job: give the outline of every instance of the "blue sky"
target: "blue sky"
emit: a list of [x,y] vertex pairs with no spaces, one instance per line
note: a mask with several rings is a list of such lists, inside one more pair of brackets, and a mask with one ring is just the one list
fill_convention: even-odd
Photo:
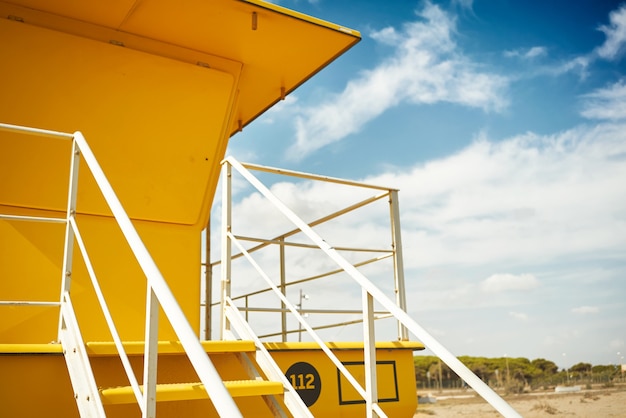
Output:
[[[616,364],[626,352],[626,6],[614,1],[514,1],[510,0],[404,1],[378,1],[282,0],[280,5],[361,31],[362,41],[231,140],[227,153],[242,161],[363,181],[399,188],[409,314],[456,355],[546,357],[564,368],[581,361],[597,364]],[[291,186],[270,180],[273,190],[286,201],[342,200],[343,196],[303,184]],[[258,209],[248,189],[237,189],[238,217],[248,219]],[[375,236],[367,212],[350,234],[367,238]],[[342,303],[341,291],[323,296],[325,303]],[[311,295],[310,306],[322,296]]]

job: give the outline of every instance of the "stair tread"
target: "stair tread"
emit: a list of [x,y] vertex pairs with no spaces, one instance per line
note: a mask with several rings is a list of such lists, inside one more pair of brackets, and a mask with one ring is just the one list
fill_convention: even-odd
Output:
[[[223,381],[232,397],[256,396],[265,395],[279,395],[285,393],[281,382],[261,380],[237,380],[235,381]],[[156,393],[157,402],[183,400],[205,399],[209,398],[202,383],[196,382],[194,383],[179,383],[157,384]],[[103,404],[116,404],[135,403],[136,400],[131,386],[122,386],[113,388],[101,389],[100,392]]]
[[61,344],[57,343],[11,343],[9,344],[0,344],[0,355],[63,355],[63,350]]
[[[246,340],[214,340],[210,341],[199,341],[207,353],[245,352],[254,352],[256,349],[254,342]],[[106,356],[117,355],[117,348],[113,342],[86,342],[87,353],[91,356]],[[158,350],[159,354],[179,354],[184,352],[182,344],[178,341],[158,341]],[[143,355],[144,351],[144,341],[126,341],[122,343],[127,354],[130,355]]]

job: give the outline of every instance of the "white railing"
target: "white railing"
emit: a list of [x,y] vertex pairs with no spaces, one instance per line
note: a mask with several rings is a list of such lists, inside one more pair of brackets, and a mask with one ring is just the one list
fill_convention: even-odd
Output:
[[[232,258],[232,244],[237,247],[241,255],[245,257],[281,301],[281,305],[295,317],[299,324],[327,355],[366,402],[367,417],[373,417],[374,413],[381,417],[386,416],[377,403],[375,342],[374,323],[375,318],[374,301],[380,305],[401,324],[420,340],[501,414],[506,417],[521,417],[516,411],[407,314],[404,306],[388,297],[353,265],[340,255],[338,249],[331,246],[305,222],[280,200],[247,169],[258,169],[258,166],[243,165],[230,156],[223,161],[222,184],[223,189],[222,208],[222,255],[221,264],[222,300],[221,333],[229,332],[230,325],[226,313],[231,304]],[[279,289],[250,254],[251,250],[246,250],[239,238],[232,233],[231,194],[232,167],[244,178],[276,208],[295,225],[298,231],[302,233],[330,258],[341,270],[349,275],[362,289],[362,302],[365,378],[365,387],[361,386],[327,347],[311,326],[306,321],[298,308],[288,301],[284,293],[284,289]],[[396,291],[404,292],[403,283],[396,286]],[[270,171],[279,172],[284,170],[264,168],[260,171]],[[396,270],[403,268],[397,261],[394,265]],[[392,209],[392,215],[399,214]]]
[[[335,246],[335,250],[357,254],[368,257],[354,263],[354,267],[362,267],[391,259],[393,265],[394,293],[396,302],[401,308],[406,309],[406,299],[404,285],[402,249],[398,201],[398,190],[384,187],[341,179],[250,164],[241,164],[247,169],[303,179],[318,181],[357,188],[371,194],[355,203],[308,223],[310,227],[320,226],[362,208],[370,206],[386,199],[389,205],[391,247],[385,248]],[[292,237],[300,233],[300,229],[296,228],[269,239],[249,236],[235,235],[236,240],[258,244],[247,250],[251,254],[271,246],[279,247],[280,255],[279,259],[280,283],[281,293],[285,293],[287,288],[341,274],[344,270],[339,268],[296,280],[286,281],[285,249],[289,248],[316,249],[317,245],[291,241]],[[288,311],[284,305],[278,308],[250,306],[249,300],[260,295],[273,292],[272,287],[267,287],[232,296],[234,302],[243,300],[245,305],[241,308],[247,321],[250,312],[281,312],[280,331],[260,335],[261,338],[279,336],[286,342],[288,334],[301,333],[301,329],[287,329],[287,315]],[[205,339],[211,339],[211,307],[217,306],[221,302],[211,302],[213,269],[221,265],[222,260],[202,264],[206,266],[205,295],[203,305],[205,324]],[[299,305],[299,312],[309,314],[329,314],[343,316],[361,314],[362,309],[305,309]],[[317,325],[313,329],[318,330],[340,327],[363,322],[359,319]],[[397,321],[398,340],[408,340],[408,330]],[[387,311],[375,311],[375,318],[380,319],[392,317]],[[207,229],[207,260],[211,243],[209,231]],[[241,252],[230,257],[231,262],[245,255]]]
[[[220,416],[241,417],[240,412],[177,302],[168,285],[138,234],[116,195],[82,134],[78,132],[72,134],[6,124],[0,124],[0,130],[73,141],[71,169],[66,219],[5,215],[0,215],[2,219],[44,222],[66,222],[66,232],[60,305],[61,311],[59,330],[60,339],[66,331],[73,332],[74,336],[80,335],[76,323],[76,329],[70,325],[75,322],[63,316],[68,306],[71,307],[70,297],[74,241],[78,244],[103,313],[143,416],[148,417],[155,417],[156,403],[156,387],[158,320],[158,307],[162,308]],[[78,171],[81,156],[88,167],[147,280],[147,292],[143,389],[138,383],[108,308],[92,265],[76,219],[77,209]],[[41,302],[15,301],[4,301],[5,304],[36,304]],[[87,363],[84,367],[90,367]]]

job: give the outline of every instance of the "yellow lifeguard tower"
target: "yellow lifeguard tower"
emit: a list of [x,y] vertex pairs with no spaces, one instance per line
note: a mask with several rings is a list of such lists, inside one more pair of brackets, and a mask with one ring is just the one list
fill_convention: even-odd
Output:
[[[258,0],[120,0],[79,2],[68,0],[13,0],[0,2],[0,266],[0,416],[21,417],[45,416],[178,417],[370,416],[413,417],[417,403],[411,353],[425,346],[408,340],[408,330],[427,337],[405,312],[396,190],[376,187],[377,199],[391,200],[395,298],[388,298],[291,211],[274,202],[314,244],[354,279],[363,293],[364,341],[344,343],[321,341],[298,310],[285,297],[286,282],[267,286],[278,295],[282,326],[275,341],[262,341],[249,326],[230,291],[232,248],[240,243],[230,230],[230,211],[224,210],[222,231],[221,292],[215,303],[220,314],[220,338],[200,338],[203,311],[210,322],[210,308],[200,309],[201,233],[207,225],[220,174],[223,170],[224,205],[228,206],[231,170],[239,172],[272,201],[272,194],[250,175],[250,170],[272,171],[226,159],[221,169],[228,139],[359,41],[359,32]],[[373,329],[374,301],[398,321],[398,341],[376,343]],[[298,343],[288,341],[284,317],[292,313],[313,341]],[[292,230],[262,244],[284,243]],[[239,255],[249,255],[251,248],[239,247]],[[314,175],[290,173],[311,180]]]

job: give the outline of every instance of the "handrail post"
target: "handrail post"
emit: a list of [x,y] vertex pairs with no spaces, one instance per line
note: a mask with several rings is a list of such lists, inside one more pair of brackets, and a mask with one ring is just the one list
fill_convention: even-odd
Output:
[[[75,217],[76,213],[77,194],[78,186],[78,174],[80,162],[80,150],[76,141],[72,140],[72,149],[70,173],[68,188],[68,197],[66,215],[66,225],[64,249],[64,254],[62,272],[62,280],[59,301],[63,304],[63,295],[70,292],[72,275],[74,240],[74,231],[70,222],[71,218]],[[58,331],[58,339],[60,340],[63,318],[63,309],[60,312]]]
[[[394,262],[394,272],[396,299],[396,303],[405,313],[407,308],[406,301],[406,296],[404,278],[404,273],[403,258],[399,209],[398,190],[389,190],[390,219],[391,223],[392,243],[394,254],[393,260]],[[408,329],[398,320],[398,339],[401,341],[409,341]]]
[[[286,296],[286,282],[285,259],[285,252],[284,237],[280,238],[279,250],[280,254],[279,258],[280,266],[280,289],[282,294]],[[287,318],[286,305],[281,300],[281,338],[282,342],[287,342]]]
[[152,288],[148,283],[147,289],[146,306],[146,324],[144,354],[143,393],[142,401],[143,403],[143,418],[156,418],[156,395],[157,373],[158,347],[158,325],[159,307],[158,300]]
[[213,297],[212,293],[213,291],[213,269],[210,263],[211,245],[211,238],[210,229],[211,221],[210,218],[205,229],[205,267],[204,300],[205,300],[204,307],[204,316],[205,326],[203,340],[210,340],[212,336],[212,314],[211,305]]
[[221,276],[221,300],[220,323],[220,339],[225,339],[225,334],[230,328],[225,311],[226,307],[226,298],[230,297],[231,289],[231,265],[232,243],[229,234],[232,230],[232,211],[231,207],[232,189],[232,170],[229,162],[224,162],[222,169],[222,177],[223,181],[222,188],[222,249]]
[[377,379],[376,353],[374,319],[374,305],[372,295],[364,288],[362,289],[363,309],[363,327],[364,349],[365,386],[366,396],[366,418],[374,418],[374,405],[378,402]]

